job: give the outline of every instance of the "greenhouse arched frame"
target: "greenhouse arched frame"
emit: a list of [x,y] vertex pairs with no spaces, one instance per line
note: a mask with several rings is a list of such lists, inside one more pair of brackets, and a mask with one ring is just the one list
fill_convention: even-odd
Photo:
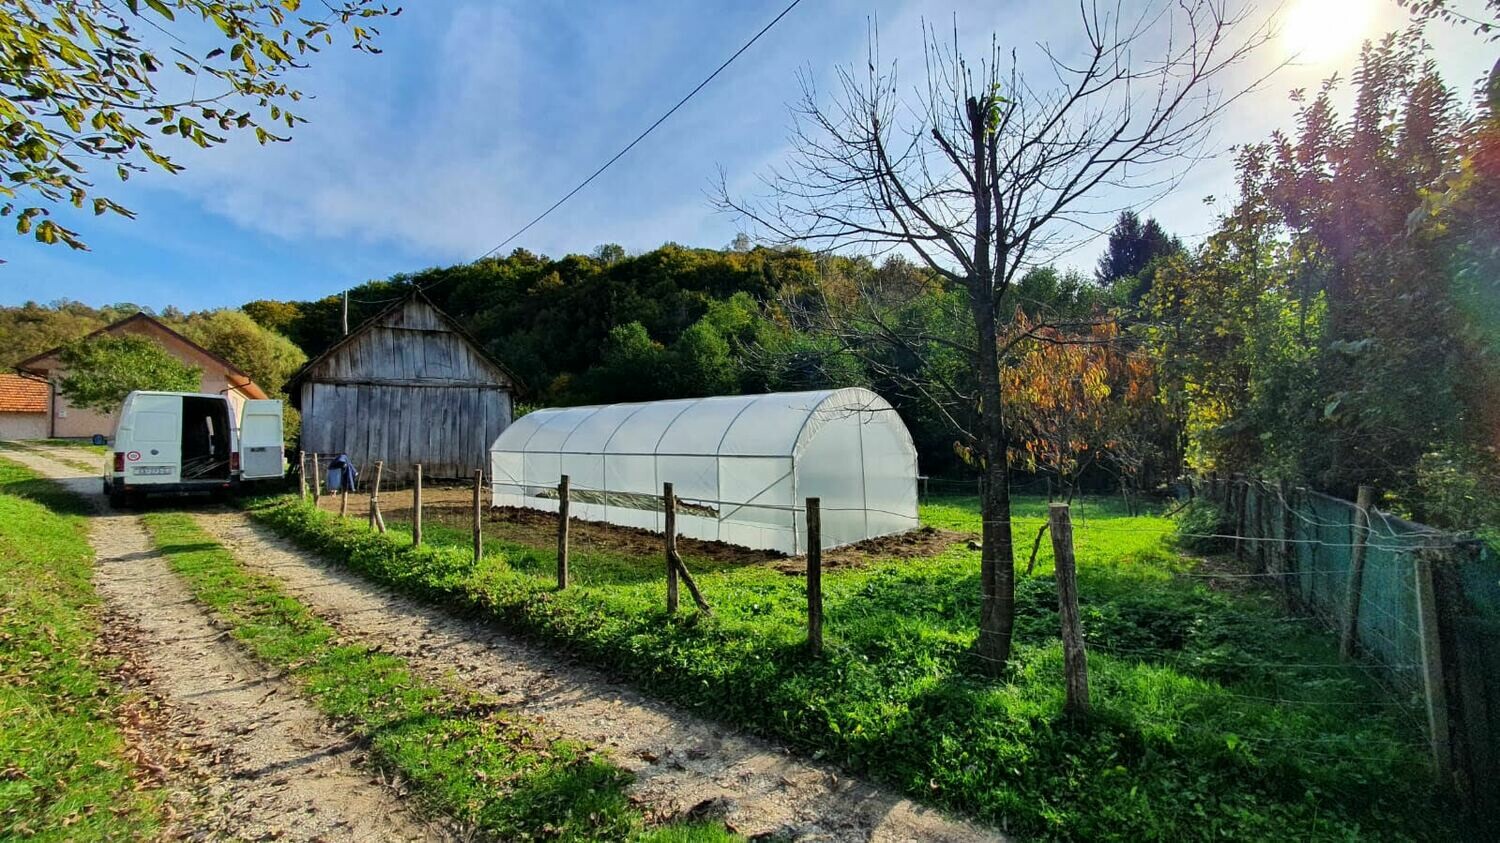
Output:
[[829,548],[917,528],[917,458],[911,435],[888,401],[864,388],[843,389],[544,409],[522,416],[503,432],[490,448],[493,506],[558,511],[557,487],[562,475],[569,475],[571,516],[660,532],[664,531],[663,483],[673,483],[679,535],[793,554],[807,551],[805,498],[820,498],[822,547]]

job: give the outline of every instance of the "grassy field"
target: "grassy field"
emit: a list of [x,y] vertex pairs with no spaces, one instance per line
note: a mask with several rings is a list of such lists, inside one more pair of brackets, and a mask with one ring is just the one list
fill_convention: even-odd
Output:
[[[717,614],[664,614],[661,559],[594,550],[573,556],[577,586],[559,594],[553,585],[554,551],[492,537],[477,569],[467,557],[468,532],[429,520],[426,547],[414,549],[399,523],[384,537],[286,498],[252,505],[253,514],[299,541],[376,579],[442,602],[485,612],[508,627],[561,646],[661,696],[725,721],[781,738],[807,754],[876,778],[919,798],[1020,833],[1060,837],[1264,838],[1439,837],[1454,833],[1430,788],[1417,711],[1371,687],[1357,669],[1341,666],[1327,636],[1254,592],[1217,590],[1171,547],[1173,524],[1162,517],[1125,515],[1112,503],[1081,502],[1073,508],[1095,716],[1077,727],[1062,719],[1062,661],[1049,544],[1044,541],[1036,572],[1018,583],[1016,653],[1006,679],[982,677],[970,655],[978,612],[978,554],[958,543],[937,557],[887,560],[824,574],[827,653],[819,660],[804,655],[805,595],[801,579],[755,565],[688,560]],[[979,522],[973,498],[951,498],[924,505],[922,520],[936,527],[975,533]],[[1016,534],[1023,556],[1042,521],[1046,501],[1027,497],[1016,502]]]
[[114,721],[123,698],[104,677],[113,665],[95,652],[98,600],[90,584],[92,558],[80,501],[15,463],[0,459],[0,839],[86,840],[151,838],[159,829],[160,793],[138,778]]
[[228,623],[235,637],[261,659],[294,675],[316,707],[366,738],[377,761],[403,776],[419,799],[489,839],[633,840],[648,841],[724,841],[736,839],[720,826],[702,822],[647,829],[640,811],[623,794],[629,776],[574,742],[548,739],[524,721],[511,718],[489,698],[441,689],[413,675],[401,659],[357,645],[339,643],[336,631],[283,591],[275,580],[251,574],[184,513],[158,512],[143,517],[153,540],[197,598]]

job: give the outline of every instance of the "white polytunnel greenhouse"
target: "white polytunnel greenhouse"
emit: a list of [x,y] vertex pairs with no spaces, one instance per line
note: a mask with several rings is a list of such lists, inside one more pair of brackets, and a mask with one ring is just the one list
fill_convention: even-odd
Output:
[[557,512],[560,476],[569,476],[571,516],[663,532],[662,483],[673,482],[679,535],[798,555],[806,550],[805,498],[819,497],[823,547],[829,548],[917,528],[916,452],[909,432],[889,402],[865,388],[720,397],[536,410],[513,422],[491,446],[493,505]]

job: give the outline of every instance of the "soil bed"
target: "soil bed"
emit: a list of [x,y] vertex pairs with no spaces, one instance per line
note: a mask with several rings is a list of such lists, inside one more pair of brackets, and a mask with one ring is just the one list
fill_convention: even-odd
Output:
[[[928,558],[938,556],[954,544],[973,538],[967,533],[924,526],[906,533],[877,537],[824,552],[824,569],[859,568],[873,561],[897,558]],[[570,527],[570,547],[576,552],[603,552],[642,557],[662,554],[662,534],[644,529],[573,518]],[[557,517],[554,513],[515,507],[489,508],[485,489],[485,536],[538,548],[556,547]],[[805,557],[679,536],[678,548],[686,559],[705,559],[726,567],[762,565],[787,573],[801,575],[805,569]],[[472,487],[428,486],[423,489],[424,522],[466,529],[472,524]],[[411,522],[413,498],[409,489],[381,492],[381,513],[388,522]],[[363,492],[350,495],[348,517],[368,518],[369,496]],[[332,495],[322,497],[319,504],[324,511],[339,512],[340,500]]]

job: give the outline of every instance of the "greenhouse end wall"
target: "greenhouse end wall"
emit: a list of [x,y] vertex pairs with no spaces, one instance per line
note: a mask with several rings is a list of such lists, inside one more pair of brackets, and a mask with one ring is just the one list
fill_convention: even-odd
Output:
[[823,391],[724,397],[540,410],[523,417],[496,440],[491,450],[493,504],[557,512],[557,484],[564,473],[570,481],[570,513],[577,518],[663,531],[662,483],[674,483],[680,535],[796,554],[806,550],[805,498],[818,496],[822,510],[822,543],[825,549],[917,527],[916,456],[911,437],[894,409],[876,394],[862,388]]

